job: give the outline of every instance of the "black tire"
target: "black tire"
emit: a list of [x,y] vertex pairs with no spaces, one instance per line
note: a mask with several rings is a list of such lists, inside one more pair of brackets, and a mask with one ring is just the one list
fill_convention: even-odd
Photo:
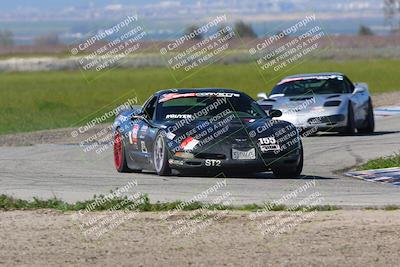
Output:
[[171,168],[170,168],[168,160],[169,158],[167,145],[166,145],[164,136],[160,131],[157,136],[154,143],[153,153],[153,157],[154,169],[155,169],[157,174],[161,176],[166,176],[171,174]]
[[303,169],[304,157],[304,153],[302,143],[300,143],[301,145],[300,159],[298,163],[295,168],[289,168],[286,166],[273,167],[272,170],[275,177],[280,178],[298,178],[301,174]]
[[350,135],[355,135],[356,131],[356,127],[355,123],[353,107],[352,106],[349,102],[348,113],[347,125],[345,129],[345,134]]
[[123,136],[118,129],[117,129],[114,135],[114,164],[117,171],[121,173],[128,173],[133,171],[128,167],[126,157],[125,149],[123,140]]
[[365,123],[365,127],[357,129],[361,133],[373,133],[375,128],[375,124],[374,117],[373,107],[371,99],[369,99],[367,115]]

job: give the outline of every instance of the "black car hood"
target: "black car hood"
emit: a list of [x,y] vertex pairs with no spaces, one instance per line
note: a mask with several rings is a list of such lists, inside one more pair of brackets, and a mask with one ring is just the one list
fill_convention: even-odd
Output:
[[188,123],[180,123],[183,121],[168,121],[162,124],[167,137],[170,141],[170,147],[179,146],[186,138],[192,138],[202,142],[201,146],[204,148],[215,143],[231,143],[257,142],[258,139],[264,137],[274,136],[278,139],[279,138],[278,134],[291,129],[292,130],[296,128],[287,121],[272,120],[268,118],[262,118],[264,119],[248,120],[242,120],[234,119],[225,123],[216,122],[207,124],[207,120],[195,120]]

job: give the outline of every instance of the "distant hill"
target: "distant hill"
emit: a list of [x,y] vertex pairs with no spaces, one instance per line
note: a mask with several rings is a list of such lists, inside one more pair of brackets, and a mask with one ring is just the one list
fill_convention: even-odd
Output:
[[384,23],[382,6],[383,0],[337,0],[333,1],[319,0],[183,0],[170,0],[166,1],[156,0],[12,0],[2,2],[0,6],[0,30],[5,29],[13,31],[17,44],[29,44],[35,36],[51,33],[57,33],[63,42],[72,42],[77,38],[102,27],[116,23],[129,14],[137,13],[149,32],[148,37],[154,39],[167,39],[182,32],[189,25],[202,23],[210,17],[225,14],[234,21],[240,19],[251,23],[257,34],[261,35],[285,24],[294,22],[303,17],[305,13],[316,13],[318,18],[322,21],[329,34],[356,34],[358,29],[361,24],[369,27],[378,34],[387,32]]

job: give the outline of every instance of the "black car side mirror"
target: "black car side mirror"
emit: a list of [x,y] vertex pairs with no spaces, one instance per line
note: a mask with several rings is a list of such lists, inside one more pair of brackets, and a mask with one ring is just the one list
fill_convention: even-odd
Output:
[[132,115],[131,120],[143,119],[144,117],[142,115],[138,114],[134,115]]
[[142,119],[144,118],[144,114],[143,110],[139,109],[138,109],[134,110],[134,111],[131,117],[131,120]]
[[151,123],[148,115],[144,112],[141,112],[137,114],[133,114],[131,118],[132,121],[139,120],[141,120],[149,124]]
[[268,111],[268,115],[271,117],[281,117],[282,115],[282,111],[276,109],[272,109]]

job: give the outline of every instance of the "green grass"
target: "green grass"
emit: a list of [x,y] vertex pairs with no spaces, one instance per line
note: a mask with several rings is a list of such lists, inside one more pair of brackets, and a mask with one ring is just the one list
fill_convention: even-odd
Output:
[[395,205],[388,205],[384,207],[384,210],[389,211],[398,210],[400,207]]
[[367,207],[363,209],[366,210],[377,210],[382,209],[380,210],[390,211],[399,210],[400,208],[400,206],[394,205],[386,205],[381,208],[375,207]]
[[[137,210],[143,212],[171,211],[180,207],[184,207],[180,210],[188,211],[201,209],[216,210],[256,211],[258,210],[262,210],[262,206],[255,204],[240,206],[227,206],[215,204],[206,204],[199,202],[194,202],[187,205],[181,205],[182,201],[167,202],[163,203],[159,202],[155,203],[151,203],[148,196],[144,195],[135,202],[126,199],[128,197],[123,197],[115,198],[111,200],[103,201],[103,204],[95,205],[91,205],[97,200],[105,197],[103,196],[95,196],[91,199],[86,201],[73,203],[74,204],[67,203],[59,199],[55,198],[44,200],[38,198],[34,198],[31,201],[14,198],[3,194],[4,195],[0,195],[0,210],[22,210],[45,209],[53,209],[63,211],[73,211],[84,210],[88,207],[93,207],[92,211],[101,211],[113,209],[116,210],[124,210],[131,205]],[[271,211],[309,211],[332,211],[340,209],[340,207],[328,205],[315,206],[311,207],[300,206],[294,209],[284,205],[277,205]]]
[[364,164],[358,167],[357,170],[363,170],[376,169],[387,168],[396,167],[400,167],[400,153],[396,153],[396,154],[387,157],[383,157],[376,159],[371,160]]
[[400,76],[397,72],[400,68],[400,61],[383,60],[365,61],[326,61],[308,61],[279,73],[265,72],[261,75],[255,64],[215,65],[210,66],[191,76],[181,82],[177,83],[167,68],[119,69],[101,73],[93,72],[82,73],[78,71],[26,73],[0,73],[0,134],[23,132],[45,129],[76,126],[81,125],[98,115],[108,111],[122,103],[128,98],[137,95],[141,103],[151,94],[161,89],[170,88],[195,87],[221,87],[234,88],[249,93],[254,98],[259,91],[269,91],[280,78],[289,74],[300,73],[334,71],[344,72],[354,81],[361,81],[368,82],[373,93],[400,90]]

